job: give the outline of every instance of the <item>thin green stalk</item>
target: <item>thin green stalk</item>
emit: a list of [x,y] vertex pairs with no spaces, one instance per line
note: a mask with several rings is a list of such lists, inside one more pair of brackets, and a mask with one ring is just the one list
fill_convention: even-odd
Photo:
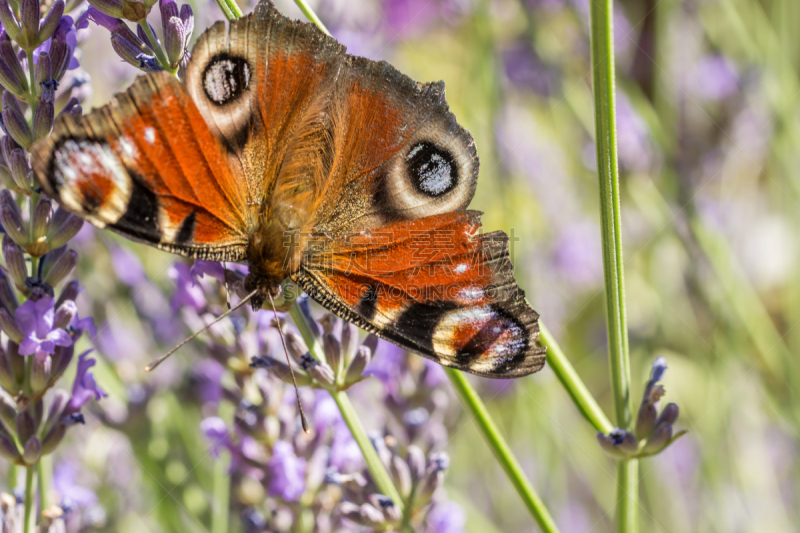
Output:
[[519,463],[495,424],[477,393],[468,381],[464,373],[451,368],[446,368],[446,372],[463,403],[465,407],[473,416],[481,433],[516,490],[543,532],[557,532],[558,528],[547,509],[523,471]]
[[25,52],[29,69],[29,85],[28,102],[31,108],[31,125],[38,105],[38,98],[36,85],[35,66],[33,59],[33,50],[25,50]]
[[33,508],[35,504],[34,497],[34,489],[33,491],[35,467],[29,465],[26,469],[25,500],[24,501],[24,533],[30,533],[32,524],[31,524]]
[[540,330],[540,343],[547,347],[547,364],[557,377],[570,396],[582,415],[593,425],[595,429],[604,433],[609,433],[614,426],[597,403],[549,331],[542,322],[539,322]]
[[332,35],[330,33],[313,10],[313,9],[308,6],[305,0],[295,0],[296,5],[297,5],[310,22],[314,23],[318,28],[328,35]]
[[236,0],[216,0],[225,17],[229,21],[242,17],[243,13],[235,1]]
[[213,478],[213,489],[212,512],[211,533],[227,533],[229,529],[230,517],[229,518],[230,504],[230,489],[231,479],[228,473],[230,461],[230,456],[226,451],[222,451],[217,459],[214,463]]
[[[393,483],[390,476],[369,439],[345,391],[330,392],[337,405],[353,437],[361,451],[368,469],[379,490],[391,499],[404,513],[404,503]],[[311,355],[320,361],[324,361],[324,356],[318,343],[312,333],[298,305],[295,303],[290,309],[289,313],[300,333]]]
[[178,69],[171,69],[169,60],[159,43],[149,24],[146,19],[142,19],[137,23],[142,29],[150,42],[154,53],[161,67],[162,68],[174,74]]
[[44,510],[49,508],[54,503],[50,501],[49,494],[53,472],[52,455],[45,455],[47,456],[42,456],[37,466],[38,471],[39,493],[41,501],[41,508]]
[[363,454],[368,469],[378,489],[387,496],[404,512],[404,502],[394,485],[389,475],[367,435],[349,398],[344,391],[330,392],[346,423]]
[[[591,0],[590,5],[591,31],[591,53],[595,107],[596,151],[599,182],[605,283],[607,311],[607,323],[611,377],[616,421],[619,427],[626,429],[631,428],[632,408],[630,389],[630,366],[625,303],[623,261],[621,236],[620,196],[615,116],[615,94],[613,28],[613,0]],[[620,463],[618,470],[617,493],[617,531],[621,533],[635,533],[638,529],[638,502],[637,463],[632,460]]]

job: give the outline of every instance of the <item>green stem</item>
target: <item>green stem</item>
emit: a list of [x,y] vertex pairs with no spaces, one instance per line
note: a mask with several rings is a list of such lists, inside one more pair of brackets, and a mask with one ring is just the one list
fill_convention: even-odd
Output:
[[32,511],[35,503],[34,500],[33,488],[35,467],[29,465],[26,469],[25,500],[24,501],[24,533],[30,533],[31,529]]
[[241,10],[234,0],[216,0],[225,17],[229,21],[236,19],[241,18],[243,14]]
[[33,50],[25,50],[29,71],[29,85],[28,102],[31,108],[31,125],[37,108],[39,99],[36,85],[35,68],[35,64],[33,60]]
[[230,486],[231,480],[228,471],[230,460],[229,455],[223,451],[214,463],[213,478],[213,493],[212,514],[211,533],[227,533],[229,528],[230,518],[229,519],[230,503]]
[[463,373],[451,368],[446,368],[446,372],[463,403],[465,407],[473,416],[481,433],[516,490],[543,532],[557,532],[558,528],[541,499],[537,494],[505,440],[500,433],[480,398]]
[[[591,53],[595,109],[596,149],[600,196],[605,284],[606,294],[609,355],[616,421],[619,427],[626,429],[631,427],[630,365],[625,305],[623,261],[621,235],[620,196],[615,116],[615,94],[613,28],[613,0],[591,0],[590,5],[591,31]],[[618,496],[617,531],[621,533],[633,533],[638,530],[636,462],[632,460],[620,464],[618,470]]]
[[331,392],[331,393],[353,437],[361,450],[370,473],[378,489],[387,496],[404,512],[404,502],[394,485],[390,476],[369,439],[347,394],[343,391]]
[[[390,476],[369,439],[345,391],[329,391],[335,401],[353,437],[361,451],[368,469],[378,489],[387,496],[404,512],[404,503],[393,483]],[[311,355],[320,361],[324,361],[324,355],[297,303],[290,308],[289,313],[308,348]]]
[[163,49],[159,44],[157,39],[146,19],[139,20],[138,24],[144,32],[152,46],[152,48],[160,67],[169,72],[174,74],[177,70],[172,68],[168,59]]
[[312,8],[310,8],[304,0],[295,0],[296,5],[297,5],[310,22],[314,24],[327,35],[331,35],[329,31],[321,21]]
[[540,343],[547,347],[547,364],[555,374],[572,399],[576,406],[584,417],[593,425],[596,430],[608,434],[614,426],[597,403],[549,331],[542,322],[539,322],[540,330]]
[[51,504],[49,497],[49,493],[53,472],[52,455],[46,455],[41,458],[37,466],[39,483],[39,491],[41,502],[41,508],[44,510],[49,508]]

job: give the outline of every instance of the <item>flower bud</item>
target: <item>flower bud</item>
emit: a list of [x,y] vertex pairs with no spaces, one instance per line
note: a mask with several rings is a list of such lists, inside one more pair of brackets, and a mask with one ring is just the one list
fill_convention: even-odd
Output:
[[[27,225],[23,223],[21,214],[11,194],[7,189],[0,191],[0,221],[6,233],[4,240],[13,243],[24,245],[28,243],[29,238]],[[23,261],[23,270],[24,268],[24,259]]]
[[21,148],[17,148],[11,151],[10,156],[9,164],[12,176],[18,187],[24,190],[28,191],[32,190],[32,175],[25,152]]
[[155,0],[122,0],[122,7],[123,9],[121,18],[138,23],[146,18],[155,2]]
[[[33,142],[33,135],[29,126],[23,115],[21,110],[15,100],[10,99],[16,98],[6,92],[4,95],[8,94],[9,98],[3,98],[4,102],[4,106],[2,112],[3,125],[6,132],[13,137],[17,143],[26,148]],[[5,103],[12,100],[13,104]]]
[[673,429],[670,423],[662,423],[657,425],[643,447],[643,453],[647,455],[658,453],[668,445],[672,437]]
[[[23,250],[7,236],[3,236],[2,249],[6,265],[6,270],[18,287],[23,287],[27,278],[27,268],[23,254]],[[0,208],[0,219],[6,220],[3,215],[8,209],[4,206]]]
[[679,408],[677,404],[673,403],[669,403],[662,411],[656,423],[656,427],[657,426],[663,423],[669,424],[673,424],[676,422],[679,415]]
[[43,281],[49,285],[54,286],[58,284],[72,272],[77,265],[78,255],[74,250],[69,250],[50,265],[43,264]]
[[[289,367],[281,361],[265,356],[256,356],[251,359],[250,368],[265,368],[287,384],[292,384],[292,378]],[[298,386],[306,386],[312,383],[311,376],[306,372],[301,370],[295,369],[294,374]]]
[[[15,395],[19,390],[19,386],[18,384],[9,360],[5,351],[0,348],[0,387],[10,394]],[[2,418],[2,404],[0,404],[0,418]]]
[[57,80],[61,80],[68,68],[72,58],[73,50],[67,43],[59,40],[55,40],[55,35],[51,42],[50,53],[52,79]]
[[16,426],[16,432],[20,443],[26,443],[36,432],[36,427],[34,419],[29,409],[19,413],[15,420]]
[[0,456],[1,456],[11,463],[15,463],[21,459],[21,456],[15,444],[10,440],[4,436],[0,436]]
[[79,284],[77,280],[72,280],[65,285],[62,289],[61,293],[55,305],[56,308],[60,307],[62,304],[68,300],[75,300],[80,292],[80,288]]
[[5,309],[0,309],[0,329],[2,329],[10,339],[17,343],[21,342],[25,337],[14,320]]
[[90,0],[89,3],[100,12],[115,18],[121,18],[123,15],[123,2],[116,0]]
[[114,51],[125,61],[139,68],[140,60],[137,58],[143,54],[152,56],[153,53],[151,49],[145,45],[143,41],[126,26],[121,24],[111,32],[111,41]]
[[34,465],[38,462],[42,455],[42,443],[36,436],[29,439],[25,445],[23,453],[23,461],[30,466]]
[[350,516],[346,516],[361,525],[377,529],[384,524],[385,518],[382,512],[374,506],[364,502],[358,509],[358,513],[355,519]]
[[643,402],[638,412],[635,433],[638,439],[642,439],[648,436],[655,426],[655,422],[657,417],[657,413],[656,406],[649,402]]
[[[25,376],[25,357],[19,354],[19,344],[11,339],[7,346],[6,353],[15,376],[18,383],[22,383]],[[0,318],[4,312],[0,310]]]
[[41,52],[36,63],[35,80],[39,87],[42,83],[53,79],[52,76],[52,65],[49,53],[47,52]]
[[15,293],[11,288],[11,283],[7,277],[3,274],[0,274],[0,307],[6,309],[9,313],[13,313],[18,306],[18,301]]
[[371,351],[368,346],[363,345],[358,348],[355,356],[347,370],[345,378],[346,383],[351,384],[361,380],[363,373],[370,361],[371,357]]
[[4,396],[0,396],[0,419],[7,431],[15,431],[16,424],[17,410],[16,406],[11,399]]
[[184,26],[186,43],[188,43],[193,33],[194,27],[194,18],[193,11],[191,5],[187,4],[183,4],[180,8],[180,12],[179,16]]
[[15,39],[20,30],[20,25],[9,4],[8,0],[0,0],[0,22],[4,31],[13,39]]
[[59,206],[53,216],[50,226],[50,230],[47,239],[48,245],[51,249],[60,247],[64,245],[78,233],[83,226],[83,219],[72,214]]
[[17,95],[23,95],[28,89],[28,85],[26,76],[12,45],[9,40],[0,38],[0,81],[6,89]]
[[52,428],[54,424],[59,423],[63,416],[64,411],[69,403],[70,395],[67,391],[59,388],[54,392],[43,427],[43,433],[46,435]]
[[64,12],[65,8],[65,4],[63,0],[56,0],[42,22],[39,30],[38,37],[39,43],[42,43],[51,37],[56,30]]
[[69,346],[56,346],[56,347],[52,356],[52,368],[51,372],[52,376],[60,376],[67,368],[74,356],[74,345]]
[[390,472],[395,485],[402,496],[405,497],[411,493],[412,483],[410,468],[404,460],[395,454],[392,458],[390,465]]
[[284,336],[289,354],[294,360],[299,362],[302,357],[310,351],[308,349],[300,337],[291,331],[287,331]]
[[40,13],[40,4],[39,0],[21,0],[20,5],[20,17],[21,27],[23,31],[30,35],[31,41],[27,43],[20,42],[19,37],[17,40],[22,48],[29,48],[33,45],[37,44],[36,39],[39,31]]
[[34,114],[33,123],[33,135],[36,140],[41,139],[49,135],[53,125],[55,114],[54,108],[55,88],[58,84],[53,80],[41,83],[43,89],[39,103]]
[[34,241],[44,238],[48,234],[52,213],[52,201],[42,198],[37,203],[34,209],[32,231]]
[[162,26],[166,26],[167,22],[173,17],[179,16],[179,10],[177,4],[175,0],[159,0],[159,7],[161,15],[162,22]]
[[443,451],[433,455],[427,468],[426,475],[419,488],[417,494],[421,501],[428,501],[437,489],[443,484],[445,472],[449,466],[449,456]]
[[[47,455],[53,452],[63,439],[65,435],[68,426],[60,421],[55,425],[46,433],[42,443],[42,455]],[[81,413],[75,413],[79,415]]]
[[424,452],[416,445],[411,445],[407,446],[406,458],[406,462],[409,468],[410,475],[413,483],[415,484],[422,480],[426,470],[426,460]]
[[44,361],[39,360],[38,356],[35,356],[31,366],[31,370],[30,383],[33,394],[38,394],[47,389],[51,378],[51,369],[52,361],[50,356],[46,356]]
[[171,68],[176,68],[179,64],[183,57],[187,43],[186,34],[182,21],[177,16],[173,16],[167,23],[164,29],[165,49]]
[[330,332],[328,332],[323,335],[323,349],[327,363],[333,371],[335,375],[340,375],[342,372],[342,366],[343,360],[341,347],[338,339]]
[[73,300],[67,300],[56,309],[53,326],[56,328],[66,329],[77,314],[77,306]]
[[635,436],[629,432],[615,427],[608,435],[598,431],[597,438],[598,442],[603,450],[614,458],[621,459],[628,459],[638,452],[638,442]]
[[333,386],[335,382],[335,376],[333,371],[330,366],[325,363],[320,362],[313,358],[311,359],[315,362],[306,368],[304,367],[312,378],[317,384],[327,388]]

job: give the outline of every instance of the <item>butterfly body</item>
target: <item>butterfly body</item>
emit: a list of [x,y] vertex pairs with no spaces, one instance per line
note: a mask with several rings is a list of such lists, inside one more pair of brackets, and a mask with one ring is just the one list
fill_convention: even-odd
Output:
[[480,233],[480,213],[467,210],[478,180],[478,160],[472,135],[458,124],[444,99],[444,83],[417,83],[387,64],[347,55],[343,46],[311,25],[288,20],[263,0],[252,14],[229,24],[216,23],[199,38],[181,82],[164,71],[139,77],[128,91],[115,95],[110,104],[83,117],[61,117],[50,137],[32,146],[35,175],[48,195],[95,225],[174,253],[206,260],[247,262],[250,268],[245,283],[247,291],[258,290],[252,302],[256,308],[289,277],[333,313],[406,348],[447,365],[490,377],[514,377],[534,372],[544,365],[544,349],[537,346],[539,316],[528,306],[514,278],[505,233]]

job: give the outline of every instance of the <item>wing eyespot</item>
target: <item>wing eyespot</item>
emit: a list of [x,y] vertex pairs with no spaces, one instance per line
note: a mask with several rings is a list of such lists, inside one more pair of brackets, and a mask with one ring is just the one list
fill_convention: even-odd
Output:
[[458,183],[458,167],[453,156],[448,150],[437,147],[433,142],[423,141],[413,145],[406,156],[407,169],[410,179],[417,191],[423,194],[434,198],[442,196],[455,189]]
[[206,97],[214,104],[218,106],[224,106],[238,99],[250,88],[251,68],[246,59],[225,53],[221,53],[214,56],[207,64],[202,74],[203,90]]

